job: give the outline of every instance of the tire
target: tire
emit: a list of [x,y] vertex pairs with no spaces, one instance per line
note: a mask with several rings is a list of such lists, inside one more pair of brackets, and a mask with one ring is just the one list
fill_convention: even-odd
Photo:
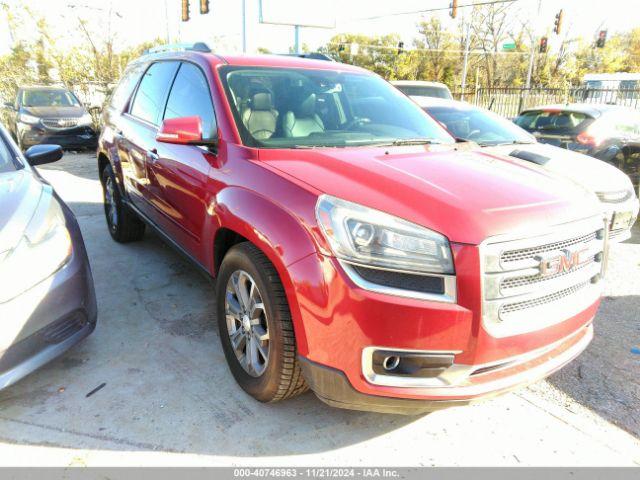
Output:
[[[296,357],[296,342],[289,308],[282,283],[274,267],[262,252],[248,241],[233,246],[224,258],[219,273],[216,286],[217,314],[220,337],[227,362],[236,381],[244,391],[261,402],[276,402],[299,395],[308,389]],[[234,315],[234,309],[243,309],[238,289],[234,289],[234,279],[238,281],[238,286],[252,299],[254,304],[262,304],[264,308],[256,308],[254,312],[248,311],[249,315]],[[250,346],[259,345],[255,347],[254,367],[248,365]],[[251,332],[243,330],[243,317],[251,326]],[[239,354],[234,348],[230,334],[230,330],[237,342]],[[244,362],[240,356],[243,349],[245,353]],[[251,292],[251,281],[256,289]],[[265,337],[265,333],[267,340],[257,340]],[[264,351],[268,353],[265,361]]]
[[101,181],[103,188],[103,198],[106,222],[110,233],[113,239],[120,243],[126,243],[140,240],[144,237],[145,225],[137,216],[122,200],[111,165],[107,164],[101,173]]

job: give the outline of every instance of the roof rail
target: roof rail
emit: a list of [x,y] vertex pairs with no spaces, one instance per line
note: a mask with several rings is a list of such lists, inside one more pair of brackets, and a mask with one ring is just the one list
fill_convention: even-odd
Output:
[[290,56],[309,59],[328,61],[336,61],[328,55],[322,53],[316,52],[311,52],[309,53],[302,53],[298,54],[294,53],[290,53],[278,54],[284,56]]
[[196,42],[194,43],[184,43],[168,44],[160,45],[156,47],[150,48],[144,51],[143,54],[151,54],[164,52],[177,51],[196,51],[206,53],[211,53],[211,50],[207,44],[203,42]]

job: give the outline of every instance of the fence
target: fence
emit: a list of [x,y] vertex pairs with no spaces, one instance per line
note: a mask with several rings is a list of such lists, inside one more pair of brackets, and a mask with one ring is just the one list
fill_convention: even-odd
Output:
[[[482,87],[477,89],[464,92],[464,100],[476,105],[489,109],[508,118],[514,118],[524,109],[547,104],[584,103],[613,104],[640,109],[640,89],[598,89],[579,87],[581,88],[518,88],[508,87],[488,88]],[[462,98],[462,91],[452,93],[457,100]]]

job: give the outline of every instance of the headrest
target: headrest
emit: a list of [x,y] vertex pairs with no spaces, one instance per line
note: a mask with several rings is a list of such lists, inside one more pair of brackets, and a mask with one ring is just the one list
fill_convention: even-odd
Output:
[[315,112],[316,102],[316,95],[312,93],[302,99],[294,108],[294,112],[297,117],[309,117],[313,116]]
[[256,110],[271,110],[273,107],[273,105],[271,93],[265,92],[261,92],[253,95],[251,105],[251,109],[255,111]]

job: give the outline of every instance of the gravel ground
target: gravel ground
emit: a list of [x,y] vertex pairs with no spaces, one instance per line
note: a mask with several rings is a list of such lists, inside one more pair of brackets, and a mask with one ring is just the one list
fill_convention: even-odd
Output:
[[[77,214],[92,263],[100,312],[98,326],[94,334],[63,357],[0,394],[0,465],[322,465],[640,465],[640,355],[631,354],[631,348],[640,344],[640,229],[636,228],[633,239],[613,247],[605,299],[596,319],[596,337],[586,352],[559,373],[524,390],[469,407],[451,409],[418,418],[336,410],[324,405],[310,393],[278,405],[264,405],[250,399],[238,388],[226,366],[217,336],[211,285],[151,233],[142,242],[123,246],[110,241],[102,215],[101,196],[93,155],[68,153],[62,161],[40,169]],[[85,395],[103,382],[107,385],[88,399]]]

